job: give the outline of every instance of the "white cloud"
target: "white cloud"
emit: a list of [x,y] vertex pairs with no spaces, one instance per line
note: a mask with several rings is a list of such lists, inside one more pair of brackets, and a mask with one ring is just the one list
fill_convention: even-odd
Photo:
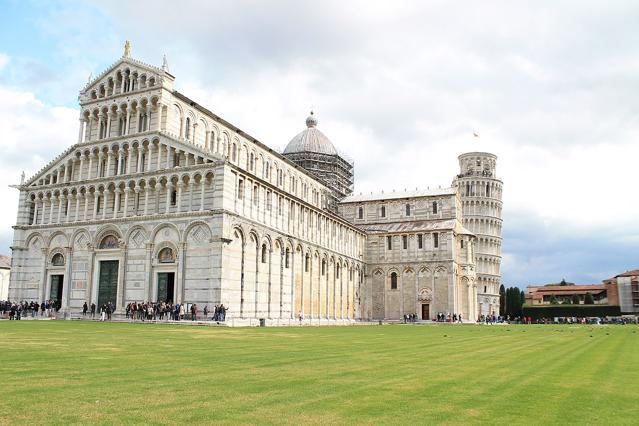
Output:
[[[118,57],[122,45],[112,47],[117,40],[132,39],[134,57],[157,65],[166,52],[179,90],[272,147],[281,148],[302,129],[308,110],[313,104],[319,117],[319,128],[356,163],[356,191],[371,191],[449,185],[457,171],[457,155],[468,150],[492,151],[499,156],[498,172],[504,181],[504,229],[520,230],[535,226],[541,239],[561,246],[557,236],[601,232],[635,244],[638,233],[639,199],[630,195],[635,180],[633,160],[638,158],[639,114],[639,62],[634,41],[639,12],[636,2],[580,2],[579,7],[541,3],[461,2],[452,7],[448,2],[290,1],[263,3],[250,1],[218,2],[182,1],[179,8],[186,12],[178,20],[157,2],[94,2],[101,14],[97,17],[69,6],[40,21],[69,60],[67,79],[63,87],[70,101],[84,82],[91,60],[96,74]],[[504,271],[547,270],[538,265],[549,258],[520,249],[520,241],[504,241]],[[71,131],[60,150],[69,145],[76,131]],[[41,161],[34,170],[52,157],[30,155]],[[140,21],[149,22],[163,31],[152,31]],[[38,114],[54,109],[41,104]],[[472,130],[480,131],[480,139],[472,138]],[[57,133],[39,135],[46,140]]]
[[3,53],[0,53],[0,72],[9,62],[9,56]]
[[0,188],[0,197],[3,201],[3,207],[0,211],[0,223],[4,224],[0,233],[1,252],[5,254],[12,239],[11,226],[16,223],[18,198],[18,191],[8,185],[19,184],[22,171],[26,173],[27,179],[57,155],[75,142],[74,136],[77,135],[78,111],[70,108],[55,107],[42,103],[32,93],[0,85],[0,149],[2,153],[0,160],[0,182],[4,183]]

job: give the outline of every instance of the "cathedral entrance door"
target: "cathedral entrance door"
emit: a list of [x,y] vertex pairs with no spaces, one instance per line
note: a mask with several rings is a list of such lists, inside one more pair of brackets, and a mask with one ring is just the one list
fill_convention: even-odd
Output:
[[174,287],[174,280],[175,274],[171,272],[172,273],[158,273],[158,281],[157,301],[164,301],[168,303],[173,303]]
[[98,309],[104,304],[110,302],[115,306],[116,304],[117,290],[119,261],[115,260],[108,261],[100,261],[98,297],[97,305]]
[[55,301],[57,306],[61,302],[63,290],[63,285],[64,275],[50,275],[51,282],[49,299]]
[[428,320],[430,319],[429,310],[429,304],[422,304],[421,306],[422,312],[421,319],[424,320]]

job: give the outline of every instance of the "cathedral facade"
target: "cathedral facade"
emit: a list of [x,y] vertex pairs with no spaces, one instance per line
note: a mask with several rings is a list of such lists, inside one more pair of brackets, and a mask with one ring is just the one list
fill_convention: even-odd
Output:
[[[131,58],[126,51],[122,58],[80,90],[79,140],[20,186],[18,216],[14,231],[12,267],[9,294],[10,300],[58,300],[64,312],[78,312],[84,304],[112,303],[120,314],[129,302],[156,301],[197,304],[201,309],[222,303],[229,309],[226,316],[239,322],[265,317],[282,325],[298,319],[336,324],[371,319],[395,320],[411,312],[427,320],[439,313],[457,313],[473,321],[479,313],[494,311],[499,284],[501,184],[494,176],[494,155],[474,153],[492,160],[492,176],[469,176],[465,167],[449,189],[413,193],[369,196],[352,196],[353,167],[316,128],[318,120],[311,114],[305,130],[292,139],[282,155],[172,88],[175,80],[166,67],[155,67]],[[491,193],[463,192],[471,182],[491,183]],[[492,218],[493,228],[483,228],[483,213]],[[481,210],[490,199],[494,210]]]

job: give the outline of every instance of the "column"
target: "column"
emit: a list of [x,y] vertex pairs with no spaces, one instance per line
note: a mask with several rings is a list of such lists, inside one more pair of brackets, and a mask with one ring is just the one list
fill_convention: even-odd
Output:
[[[56,200],[56,199],[55,195],[51,195],[49,198],[49,204],[50,202],[49,211],[49,215],[48,219],[47,224],[49,224],[53,223],[53,213],[54,203]],[[44,217],[44,213],[43,211],[43,215]]]
[[129,134],[130,116],[131,114],[130,109],[127,105],[127,109],[126,122],[125,127],[123,135],[127,135]]
[[142,166],[141,168],[142,161],[143,147],[138,147],[137,154],[137,167],[136,171],[137,173],[141,173]]
[[124,153],[122,149],[121,148],[118,152],[118,156],[117,169],[115,174],[117,175],[121,173],[122,171],[122,163],[124,155]]
[[82,181],[83,174],[84,158],[84,154],[81,154],[80,157],[80,161],[78,177],[78,181]]
[[82,118],[80,118],[79,121],[80,122],[79,129],[78,139],[78,143],[82,143],[83,142],[84,126],[85,120]]
[[34,225],[36,225],[37,224],[38,210],[39,201],[36,197],[36,199],[34,202],[34,216],[33,220],[31,224]]
[[72,160],[68,160],[65,167],[65,182],[68,183],[71,181],[72,174],[73,172],[73,167],[74,161]]
[[84,221],[88,220],[87,214],[88,212],[88,208],[89,194],[90,193],[86,192],[84,194],[84,210],[83,219]]
[[96,220],[97,218],[98,204],[98,196],[102,194],[101,190],[98,195],[97,191],[93,193],[94,204],[93,209],[93,220]]
[[170,165],[171,149],[171,148],[168,144],[166,147],[167,156],[166,157],[166,163],[165,168],[168,169],[169,169]]
[[94,119],[92,114],[89,118],[88,125],[86,129],[85,141],[91,141],[91,135]]
[[113,218],[116,219],[117,217],[118,210],[119,208],[121,192],[119,188],[116,188],[114,192],[115,192],[114,197],[115,195],[115,200],[113,212]]
[[104,172],[104,176],[107,177],[111,176],[111,166],[112,152],[109,150],[106,155],[107,155],[107,162],[106,169]]
[[176,212],[179,213],[181,212],[182,196],[182,190],[184,186],[183,182],[178,182],[176,186],[177,186]]
[[[201,190],[200,199],[201,197],[200,204],[200,211],[204,211],[205,193],[205,179],[203,176],[200,181]],[[237,195],[235,195],[234,198],[237,198]]]
[[142,130],[140,121],[141,117],[141,111],[139,107],[137,108],[136,109],[136,120],[137,118],[136,125],[138,130],[136,131],[139,132]]
[[127,172],[128,174],[132,174],[133,166],[133,148],[131,145],[129,148],[128,171],[127,169]]
[[80,202],[81,194],[79,191],[75,196],[76,200],[75,215],[74,220],[76,223],[79,219]]
[[165,213],[167,213],[168,214],[170,210],[170,205],[172,188],[172,184],[168,182],[167,183],[165,186],[166,188],[166,206]]
[[113,114],[111,111],[108,111],[106,116],[107,118],[106,134],[106,138],[109,138],[110,136],[111,130],[111,126]]
[[161,169],[161,165],[162,149],[161,150],[162,146],[161,144],[158,140],[157,149],[157,164],[156,171]]
[[[162,106],[161,104],[158,104],[156,108],[157,114],[157,121],[156,126],[154,130],[159,131],[161,130],[161,124],[162,116],[161,112]],[[151,117],[149,115],[149,124],[150,122]]]
[[58,212],[57,219],[56,223],[61,223],[61,215],[63,202],[66,202],[66,198],[62,193],[58,198]]
[[106,219],[107,204],[109,192],[111,192],[107,189],[105,189],[103,193],[103,197],[102,206],[103,207],[102,212],[102,218],[103,220]]
[[193,211],[193,200],[194,184],[194,180],[191,178],[189,181],[189,196],[188,211]]
[[125,196],[124,203],[123,216],[124,218],[127,217],[128,209],[128,204],[130,191],[131,191],[129,187],[126,187],[124,190]]
[[148,184],[146,185],[144,189],[144,213],[143,213],[145,217],[148,213],[148,209],[149,193],[149,188]]
[[89,165],[87,175],[87,179],[91,179],[92,177],[91,172],[92,174],[93,160],[94,154],[91,152],[89,154]]

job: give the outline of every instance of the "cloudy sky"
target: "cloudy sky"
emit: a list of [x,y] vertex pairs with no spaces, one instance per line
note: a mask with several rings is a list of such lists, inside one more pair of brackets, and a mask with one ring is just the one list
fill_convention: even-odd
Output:
[[158,66],[166,53],[171,71],[176,77],[176,88],[268,145],[280,149],[302,128],[310,107],[315,109],[321,129],[341,152],[355,161],[357,192],[449,185],[458,170],[457,155],[474,149],[498,154],[498,175],[504,182],[503,283],[521,286],[566,280],[590,284],[639,265],[639,28],[639,3],[634,1],[520,1],[451,2],[445,1],[179,1],[62,1],[0,0],[0,175],[4,208],[0,210],[0,252],[9,253],[18,194],[6,185],[19,183],[21,170],[29,177],[77,139],[78,116],[77,95],[91,73],[98,74],[121,57],[125,39],[132,40],[132,57]]

